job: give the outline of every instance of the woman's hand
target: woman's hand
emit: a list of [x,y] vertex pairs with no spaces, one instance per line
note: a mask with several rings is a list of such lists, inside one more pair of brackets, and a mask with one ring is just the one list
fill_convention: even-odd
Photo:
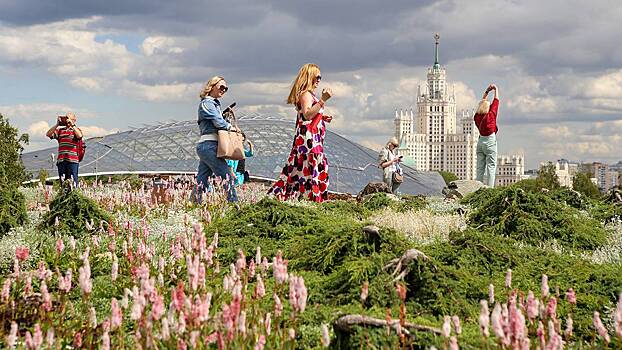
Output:
[[322,93],[321,100],[325,102],[329,100],[332,97],[333,93],[331,88],[324,88],[322,91]]

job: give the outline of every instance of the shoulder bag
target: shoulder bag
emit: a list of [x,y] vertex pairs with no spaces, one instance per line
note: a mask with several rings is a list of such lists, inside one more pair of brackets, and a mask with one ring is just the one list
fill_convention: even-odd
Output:
[[235,127],[237,131],[225,130],[218,130],[217,136],[218,142],[217,157],[220,158],[235,160],[241,160],[245,159],[244,149],[243,144],[244,136],[239,128],[236,116],[231,109],[230,114],[231,125]]

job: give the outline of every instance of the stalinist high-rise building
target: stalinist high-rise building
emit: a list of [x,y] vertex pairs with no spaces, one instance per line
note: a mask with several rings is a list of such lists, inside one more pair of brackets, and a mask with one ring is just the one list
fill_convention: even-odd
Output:
[[452,86],[451,93],[447,85],[445,68],[439,64],[439,35],[435,33],[435,58],[434,65],[428,69],[427,78],[427,84],[418,86],[416,110],[395,110],[395,136],[401,141],[397,153],[406,157],[409,164],[419,171],[448,171],[453,173],[461,179],[476,179],[476,150],[479,134],[473,120],[473,111],[462,111],[458,114],[456,110],[456,101],[455,90]]

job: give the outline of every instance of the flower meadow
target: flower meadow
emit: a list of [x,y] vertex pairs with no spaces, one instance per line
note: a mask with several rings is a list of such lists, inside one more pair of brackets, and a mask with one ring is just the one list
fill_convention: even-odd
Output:
[[[587,203],[579,209],[560,202],[565,215],[593,220],[604,243],[589,239],[589,227],[584,227],[576,240],[565,223],[536,205],[560,194],[525,194],[515,189],[485,190],[459,204],[436,198],[404,197],[395,201],[380,193],[360,200],[337,200],[321,203],[279,202],[264,195],[267,187],[256,183],[239,188],[240,208],[229,205],[219,183],[198,204],[190,200],[194,196],[192,180],[154,189],[142,181],[112,181],[83,184],[79,190],[40,185],[21,189],[27,200],[28,222],[0,238],[0,319],[0,340],[5,348],[20,349],[364,349],[425,348],[448,349],[537,349],[622,348],[622,251],[617,243],[622,232],[619,217],[601,218],[602,203]],[[522,236],[541,225],[537,242]],[[488,218],[481,208],[496,213]]]

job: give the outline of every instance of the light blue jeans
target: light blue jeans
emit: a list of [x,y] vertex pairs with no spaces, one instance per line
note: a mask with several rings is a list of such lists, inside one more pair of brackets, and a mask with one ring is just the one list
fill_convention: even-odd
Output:
[[488,173],[487,181],[487,185],[492,188],[495,184],[495,180],[497,164],[497,145],[496,136],[494,133],[488,136],[479,136],[476,153],[477,155],[477,174],[476,180],[483,182],[485,173]]
[[197,144],[196,149],[197,154],[200,160],[197,173],[197,184],[199,188],[197,192],[198,201],[200,202],[200,196],[201,192],[212,190],[209,178],[215,176],[223,179],[227,179],[227,198],[229,202],[237,202],[238,200],[236,190],[233,182],[233,178],[230,176],[229,167],[225,159],[217,157],[218,141],[205,141]]

